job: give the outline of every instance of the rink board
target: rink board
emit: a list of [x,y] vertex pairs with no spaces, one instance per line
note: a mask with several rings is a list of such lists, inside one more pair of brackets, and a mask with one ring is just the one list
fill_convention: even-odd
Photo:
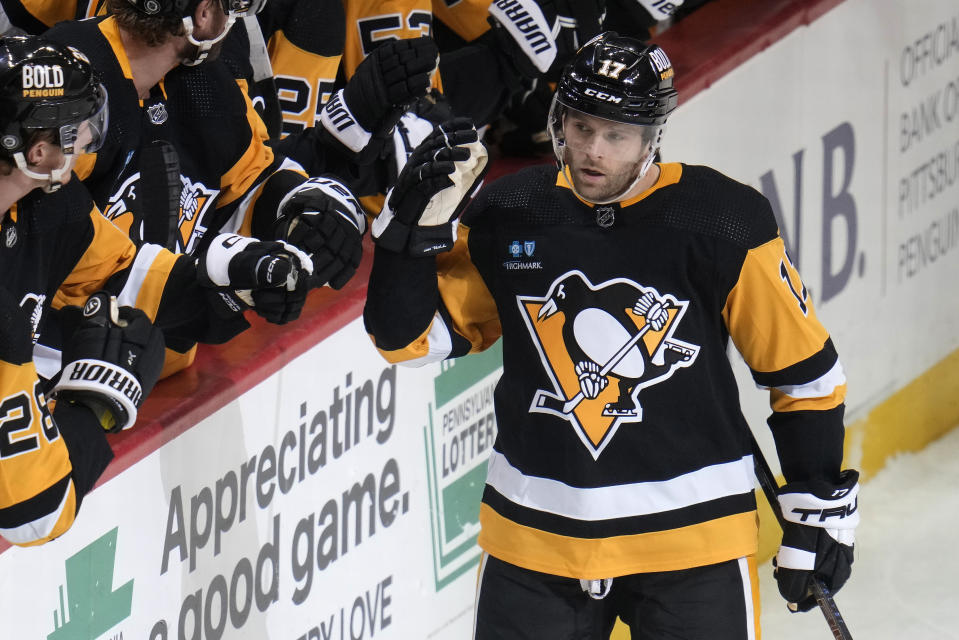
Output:
[[[310,307],[306,320],[282,329],[261,325],[224,348],[202,350],[196,367],[157,387],[136,430],[115,440],[117,459],[85,502],[73,530],[45,547],[0,552],[0,638],[44,638],[48,640],[138,638],[303,638],[468,638],[476,567],[476,516],[491,436],[495,431],[488,400],[498,373],[496,353],[416,370],[390,367],[372,350],[361,323],[363,286],[353,282],[336,302]],[[665,136],[664,159],[709,164],[761,190],[774,202],[789,250],[841,355],[849,381],[846,460],[869,477],[895,452],[919,449],[959,421],[959,302],[951,279],[959,264],[959,74],[959,13],[948,0],[928,1],[911,13],[892,0],[805,3],[809,26],[794,25],[758,55],[729,54],[738,66],[708,82],[686,80],[694,96],[681,104]],[[744,410],[775,467],[771,440],[764,424],[769,405],[739,366]],[[691,21],[663,34],[666,52],[675,51],[695,24]],[[768,556],[778,533],[766,526],[763,549]],[[704,19],[727,4],[719,0],[702,8]]]

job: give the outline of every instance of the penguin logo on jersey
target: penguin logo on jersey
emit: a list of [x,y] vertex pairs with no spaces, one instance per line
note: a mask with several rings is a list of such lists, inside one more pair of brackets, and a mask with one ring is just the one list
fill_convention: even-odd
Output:
[[18,304],[29,316],[29,321],[31,325],[31,338],[32,344],[36,345],[40,335],[39,330],[41,318],[44,310],[44,306],[46,298],[45,294],[26,293]]
[[644,417],[639,392],[670,378],[677,369],[692,366],[701,347],[674,338],[674,333],[681,322],[689,302],[621,277],[594,286],[581,271],[575,270],[559,276],[550,286],[545,297],[517,296],[517,302],[554,389],[537,389],[529,411],[557,416],[569,421],[594,458],[598,458],[622,423],[640,423]]

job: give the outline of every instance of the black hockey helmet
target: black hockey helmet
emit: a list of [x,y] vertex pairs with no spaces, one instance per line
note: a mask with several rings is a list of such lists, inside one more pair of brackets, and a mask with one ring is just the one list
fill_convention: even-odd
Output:
[[582,47],[566,67],[558,83],[556,98],[563,105],[591,115],[628,124],[651,125],[663,125],[677,105],[678,95],[673,86],[674,69],[664,51],[656,45],[645,46],[640,40],[620,36],[614,32],[606,32],[595,37]]
[[[127,0],[128,3],[142,13],[151,16],[168,16],[180,18],[191,16],[201,0]],[[221,7],[225,13],[234,15],[238,17],[255,14],[259,12],[265,4],[267,0],[219,0]]]
[[107,92],[98,80],[88,59],[80,52],[72,47],[52,42],[38,36],[12,36],[0,38],[0,153],[20,163],[31,133],[38,130],[53,130],[56,143],[68,155],[95,151],[101,145],[107,122]]

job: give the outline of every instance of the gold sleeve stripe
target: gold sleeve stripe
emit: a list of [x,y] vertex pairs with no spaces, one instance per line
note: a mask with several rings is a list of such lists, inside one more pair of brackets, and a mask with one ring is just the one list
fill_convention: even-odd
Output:
[[819,352],[829,335],[816,317],[811,298],[802,299],[804,289],[798,274],[786,256],[782,239],[778,237],[747,252],[738,280],[728,295],[722,314],[734,343],[750,368],[759,372],[775,372],[802,361]]
[[93,207],[89,216],[94,230],[93,238],[79,261],[58,290],[52,303],[53,308],[60,308],[66,305],[82,305],[90,295],[102,288],[107,279],[117,272],[133,264],[137,249],[127,235],[102,216],[97,208]]
[[846,383],[834,388],[831,393],[825,396],[797,398],[786,394],[780,390],[775,388],[770,390],[770,402],[772,410],[778,412],[787,412],[811,410],[816,411],[823,411],[833,409],[844,402],[847,388]]
[[119,305],[135,306],[145,312],[151,321],[155,319],[167,281],[177,259],[177,255],[155,244],[143,244],[138,251],[125,284],[118,297]]
[[670,530],[594,539],[575,538],[551,533],[518,524],[501,516],[485,503],[480,505],[481,530],[478,541],[483,550],[500,559],[531,570],[578,579],[599,579],[639,573],[678,570],[715,563],[756,553],[758,546],[758,517],[755,511],[722,517],[702,523]]
[[244,195],[270,166],[275,159],[272,150],[265,142],[268,137],[265,125],[255,110],[249,97],[246,93],[241,91],[246,107],[246,114],[251,133],[251,137],[249,145],[238,161],[222,176],[220,186],[222,190],[216,207],[226,206]]
[[192,365],[195,359],[197,349],[196,344],[184,353],[178,352],[168,348],[165,349],[165,358],[163,368],[160,375],[160,380],[174,374]]
[[63,499],[56,510],[47,516],[31,523],[26,524],[11,530],[0,530],[0,535],[12,543],[21,546],[36,546],[57,538],[67,531],[72,525],[75,519],[77,509],[75,488],[72,479],[69,483]]
[[471,353],[482,351],[489,347],[500,337],[502,330],[494,299],[470,259],[468,246],[469,228],[464,225],[459,225],[456,243],[452,252],[437,255],[437,268],[439,283],[439,290],[453,323],[453,329],[471,343]]
[[416,367],[445,359],[452,352],[452,344],[449,330],[440,314],[436,313],[429,327],[415,340],[409,345],[399,350],[389,351],[377,348],[381,355],[389,362],[393,364],[399,363],[411,367]]

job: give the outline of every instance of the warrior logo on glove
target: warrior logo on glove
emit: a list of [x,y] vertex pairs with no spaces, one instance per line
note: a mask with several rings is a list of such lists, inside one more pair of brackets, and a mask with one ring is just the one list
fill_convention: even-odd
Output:
[[622,423],[637,423],[643,421],[643,410],[639,400],[640,390],[667,380],[680,368],[692,366],[701,347],[674,338],[689,303],[624,278],[610,280],[594,286],[582,272],[570,271],[557,278],[543,297],[517,296],[517,302],[524,311],[524,318],[554,389],[538,390],[532,400],[529,411],[556,415],[570,422],[582,442],[597,460]]

